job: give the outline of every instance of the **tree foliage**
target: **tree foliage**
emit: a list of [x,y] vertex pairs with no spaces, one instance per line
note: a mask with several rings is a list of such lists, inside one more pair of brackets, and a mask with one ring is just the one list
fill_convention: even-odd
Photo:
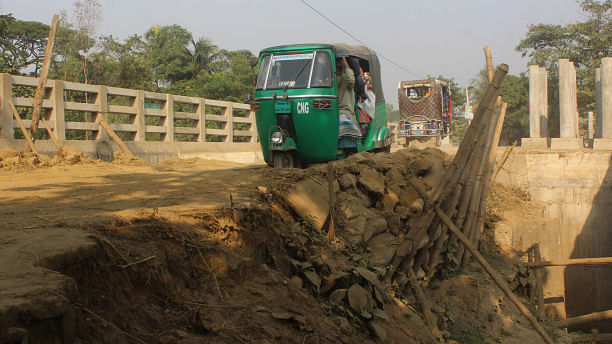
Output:
[[24,69],[33,69],[32,75],[38,75],[38,72],[42,65],[49,30],[49,26],[38,22],[16,20],[10,15],[3,15],[0,20],[1,30],[2,34],[0,38],[0,51],[2,58],[0,66],[3,72],[16,73]]

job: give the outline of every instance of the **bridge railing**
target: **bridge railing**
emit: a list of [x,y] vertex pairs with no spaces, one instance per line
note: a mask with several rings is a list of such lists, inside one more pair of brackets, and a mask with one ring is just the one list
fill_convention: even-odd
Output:
[[[254,113],[248,104],[152,92],[147,91],[69,82],[58,80],[47,80],[42,113],[58,140],[68,140],[80,139],[101,140],[106,139],[106,133],[96,121],[97,116],[104,116],[112,129],[125,141],[204,142],[226,143],[230,144],[255,143],[257,138]],[[0,139],[14,139],[19,127],[18,123],[13,116],[9,101],[15,105],[23,118],[25,114],[32,112],[32,105],[28,95],[33,95],[39,80],[36,78],[0,73]],[[30,127],[32,121],[24,119],[23,123],[26,128]],[[41,122],[38,128],[44,128]]]

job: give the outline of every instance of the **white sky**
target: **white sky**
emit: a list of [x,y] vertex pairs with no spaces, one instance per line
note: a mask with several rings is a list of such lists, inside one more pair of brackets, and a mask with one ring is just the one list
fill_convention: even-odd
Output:
[[[491,46],[494,64],[507,63],[510,67],[510,74],[516,75],[527,70],[527,60],[513,50],[525,35],[528,25],[540,23],[565,24],[583,20],[583,15],[575,0],[518,0],[510,1],[488,0],[335,0],[305,0],[311,5],[372,48],[414,73],[410,74],[381,59],[382,77],[386,101],[397,105],[397,85],[400,80],[418,79],[427,75],[453,77],[463,87],[484,67],[483,45]],[[329,43],[333,42],[358,43],[330,24],[300,1],[296,0],[100,0],[102,4],[102,19],[97,29],[97,35],[112,35],[121,39],[133,34],[141,35],[154,25],[178,24],[191,31],[195,38],[206,37],[219,47],[230,50],[247,49],[256,54],[265,47],[284,44],[318,42]],[[50,24],[52,15],[63,10],[72,16],[75,0],[0,0],[0,13],[13,13],[17,19],[38,21]]]

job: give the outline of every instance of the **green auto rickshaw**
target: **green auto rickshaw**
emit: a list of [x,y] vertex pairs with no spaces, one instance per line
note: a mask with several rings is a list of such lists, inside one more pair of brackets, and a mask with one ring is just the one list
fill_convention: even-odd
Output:
[[[381,80],[379,60],[374,51],[366,47],[341,44],[299,44],[271,47],[261,51],[258,60],[258,74],[253,108],[256,114],[256,124],[265,161],[270,165],[276,167],[304,167],[309,164],[342,159],[352,152],[371,151],[389,151],[392,140],[392,135],[387,126],[386,112]],[[375,98],[374,115],[362,137],[356,140],[353,149],[338,148],[339,136],[339,125],[338,92],[336,70],[336,58],[356,57],[363,72],[369,73]]]

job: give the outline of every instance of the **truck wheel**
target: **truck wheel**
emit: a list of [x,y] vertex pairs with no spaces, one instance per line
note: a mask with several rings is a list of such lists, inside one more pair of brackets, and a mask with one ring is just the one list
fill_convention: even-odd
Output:
[[274,154],[273,161],[273,167],[278,168],[294,168],[296,165],[294,154],[290,152],[278,152]]

